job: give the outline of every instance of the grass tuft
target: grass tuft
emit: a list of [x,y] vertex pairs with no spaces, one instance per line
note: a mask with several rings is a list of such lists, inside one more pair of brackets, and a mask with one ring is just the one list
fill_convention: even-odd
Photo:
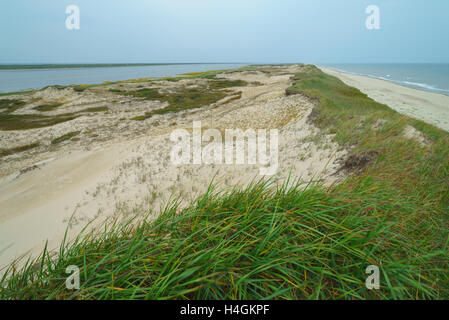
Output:
[[30,144],[18,147],[7,149],[0,149],[0,157],[8,156],[11,155],[23,152],[37,147],[41,144],[38,143],[34,143]]
[[82,132],[80,131],[76,131],[74,132],[70,132],[52,140],[51,144],[58,144],[62,142],[70,139],[80,134]]
[[62,103],[56,103],[52,104],[47,104],[37,106],[32,109],[39,111],[44,112],[52,111],[56,109],[62,105]]
[[[421,213],[417,210],[410,210],[410,199],[392,198],[389,193],[381,189],[367,197],[364,189],[346,198],[344,194],[328,192],[318,187],[302,188],[298,186],[273,188],[267,183],[256,183],[243,190],[237,189],[227,192],[216,192],[212,188],[186,209],[178,212],[176,202],[172,203],[153,224],[143,218],[134,217],[125,223],[107,223],[95,233],[89,233],[60,248],[59,256],[53,258],[45,251],[40,260],[30,261],[20,272],[10,267],[2,281],[0,299],[267,299],[380,299],[439,298],[448,296],[441,286],[448,279],[447,268],[448,251],[437,247],[431,242],[421,240],[411,241],[401,229],[408,226],[401,221],[406,213],[411,221]],[[379,265],[382,274],[381,290],[367,290],[365,286],[365,268],[371,264]],[[66,267],[70,265],[77,265],[81,271],[81,288],[78,292],[65,289]],[[428,221],[421,224],[428,227],[433,224]]]

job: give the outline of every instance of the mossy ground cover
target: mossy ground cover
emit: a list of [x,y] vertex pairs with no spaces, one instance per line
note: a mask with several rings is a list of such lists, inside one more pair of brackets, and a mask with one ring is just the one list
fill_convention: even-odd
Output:
[[54,103],[52,104],[45,104],[34,107],[33,109],[38,111],[43,112],[53,111],[62,105],[61,103]]
[[[43,114],[11,114],[11,112],[6,112],[0,113],[0,130],[26,130],[47,127],[73,120],[87,113],[92,113],[105,112],[109,110],[105,105],[101,107],[93,107],[84,109],[77,112],[65,113],[51,116]],[[50,111],[56,110],[62,104],[46,104],[34,108],[34,109],[44,113]]]
[[24,101],[16,99],[0,99],[0,112],[5,113],[10,113],[25,105],[26,104]]
[[[214,103],[226,96],[226,93],[222,92],[194,89],[181,89],[174,93],[161,95],[151,92],[147,96],[149,100],[157,100],[163,102],[168,102],[168,106],[148,112],[142,116],[134,118],[134,120],[143,120],[151,117],[157,114],[162,114],[178,112],[184,110],[197,108]],[[140,92],[138,92],[136,96],[140,96]]]
[[86,112],[90,113],[105,112],[109,110],[109,108],[105,106],[101,106],[103,107],[93,107],[84,109],[79,112],[79,113],[83,113]]
[[39,143],[34,143],[30,144],[18,147],[6,149],[0,149],[0,157],[8,156],[11,155],[19,153],[35,148],[39,146]]
[[[16,114],[15,111],[25,106],[26,102],[22,100],[14,99],[0,99],[0,130],[25,130],[50,126],[76,118],[76,114],[64,114],[56,116],[48,116],[37,114]],[[44,112],[53,110],[59,107],[61,104],[46,104],[33,108],[39,111]]]
[[0,130],[25,130],[46,127],[51,126],[77,118],[77,114],[66,114],[55,116],[50,116],[26,114],[0,114]]
[[[156,222],[150,222],[144,214],[130,217],[127,222],[110,221],[68,244],[63,242],[57,255],[44,251],[40,258],[29,262],[21,269],[10,267],[0,284],[0,299],[449,299],[449,293],[449,216],[449,134],[423,122],[401,115],[312,66],[297,74],[288,94],[305,94],[318,103],[312,121],[324,131],[335,133],[335,139],[341,146],[350,147],[351,154],[367,153],[377,155],[368,165],[349,176],[343,183],[325,188],[317,182],[306,185],[292,183],[278,186],[265,182],[257,182],[244,189],[218,190],[211,188],[185,209],[179,211],[176,199],[168,205]],[[66,268],[69,264],[79,266],[81,273],[81,288],[75,292],[65,288]],[[380,290],[367,290],[365,268],[374,264],[381,269]],[[424,146],[401,135],[405,125],[412,125],[424,134],[430,145]],[[387,121],[381,128],[372,129],[379,118]]]
[[53,139],[51,143],[54,144],[58,144],[67,140],[71,139],[76,136],[80,134],[82,132],[80,131],[73,131],[75,132],[70,132],[54,139]]

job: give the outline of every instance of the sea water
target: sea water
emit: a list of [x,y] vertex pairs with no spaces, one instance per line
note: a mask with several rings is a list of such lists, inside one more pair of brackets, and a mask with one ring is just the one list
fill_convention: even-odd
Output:
[[430,63],[426,64],[330,64],[325,66],[340,71],[392,81],[398,84],[422,90],[449,95],[449,64],[433,64]]
[[10,69],[0,70],[0,92],[9,92],[26,90],[31,89],[40,89],[49,85],[91,84],[113,81],[142,78],[173,76],[184,73],[193,72],[198,72],[221,69],[231,69],[243,66],[242,64],[177,64],[174,65],[127,66],[99,67],[65,68],[27,69]]

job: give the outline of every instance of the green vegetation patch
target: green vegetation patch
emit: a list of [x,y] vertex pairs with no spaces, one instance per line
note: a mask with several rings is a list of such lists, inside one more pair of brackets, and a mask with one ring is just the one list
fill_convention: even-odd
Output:
[[129,93],[131,95],[149,100],[156,100],[169,103],[170,104],[166,107],[148,112],[144,115],[133,118],[131,120],[144,120],[158,114],[163,114],[201,107],[207,105],[214,103],[227,96],[226,93],[222,91],[201,89],[195,88],[189,89],[183,88],[176,90],[176,92],[161,95],[156,89],[144,89]]
[[7,112],[9,113],[14,111],[23,106],[26,104],[24,101],[15,99],[0,99],[0,111]]
[[148,112],[143,115],[132,118],[132,120],[145,120],[156,114],[163,114],[201,107],[207,105],[214,103],[224,98],[227,94],[220,89],[223,89],[232,87],[247,86],[246,82],[238,80],[233,81],[227,80],[209,80],[207,86],[201,86],[197,88],[177,88],[172,92],[161,93],[157,88],[149,88],[132,91],[125,91],[114,89],[110,89],[109,91],[146,100],[156,100],[162,102],[166,102],[170,103],[167,107]]
[[86,90],[87,88],[87,86],[81,85],[76,85],[78,86],[74,86],[73,89],[76,92],[82,92]]
[[40,105],[36,107],[33,108],[33,109],[38,111],[45,112],[52,111],[56,109],[62,105],[62,103],[55,103],[51,104],[48,104]]
[[182,77],[178,77],[177,79],[193,79],[197,78],[210,79],[215,79],[217,75],[221,73],[230,70],[209,70],[211,71],[197,72],[193,72],[181,74]]
[[152,114],[148,113],[145,114],[140,116],[137,116],[130,119],[132,120],[139,121],[143,121],[149,118],[151,118]]
[[137,98],[141,98],[147,100],[152,100],[167,101],[168,97],[168,96],[160,94],[158,90],[159,89],[150,88],[146,89],[141,89],[133,91],[119,91],[122,95],[132,96]]
[[247,86],[247,83],[245,81],[239,80],[212,80],[214,81],[210,81],[209,84],[210,88],[215,89],[221,89],[233,87],[242,87]]
[[80,134],[82,132],[80,131],[76,131],[74,132],[70,132],[52,140],[51,144],[58,144],[62,142],[70,139]]
[[32,144],[26,145],[14,148],[6,149],[0,149],[0,157],[2,157],[12,155],[18,153],[19,153],[35,148],[39,146],[39,143],[34,143]]
[[[408,200],[380,192],[367,196],[365,187],[353,195],[363,198],[358,201],[343,194],[329,193],[318,187],[303,189],[299,186],[274,189],[266,184],[255,184],[243,190],[234,190],[226,193],[210,190],[186,209],[179,212],[174,202],[153,224],[136,216],[124,224],[110,223],[101,228],[102,233],[93,233],[79,238],[70,245],[61,245],[58,258],[52,258],[46,251],[40,260],[31,261],[21,271],[9,270],[10,280],[1,282],[0,299],[245,299],[403,299],[448,297],[446,293],[438,287],[449,279],[444,263],[447,253],[422,240],[411,242],[397,224],[401,219],[390,220],[399,213],[409,213],[412,219],[419,218],[419,213],[410,210]],[[367,290],[365,268],[373,263],[381,268],[381,290]],[[81,271],[81,288],[75,291],[65,289],[66,269],[68,265],[77,265]]]
[[0,130],[25,130],[39,128],[56,125],[57,124],[75,119],[79,116],[75,114],[66,114],[55,116],[33,115],[28,114],[24,115],[6,114],[0,114]]
[[[416,200],[415,207],[432,211],[436,216],[449,207],[449,140],[449,133],[421,121],[410,118],[394,111],[387,106],[376,102],[357,89],[349,87],[337,78],[326,74],[314,66],[305,66],[304,71],[295,75],[295,84],[288,89],[289,94],[297,93],[306,95],[317,102],[313,115],[313,122],[325,131],[335,134],[335,140],[342,146],[351,147],[353,154],[375,151],[378,155],[377,161],[361,176],[348,180],[348,187],[359,183],[364,179],[370,179],[390,185],[395,191],[406,197],[412,197]],[[429,142],[428,146],[424,147],[414,140],[406,139],[403,135],[404,129],[408,124],[421,132]],[[380,119],[388,120],[381,130],[374,129],[376,122]]]
[[[89,113],[104,112],[109,110],[109,108],[105,106],[103,107],[97,107],[87,108],[78,112],[61,114],[59,115],[49,116],[37,114],[18,114],[0,113],[0,130],[25,130],[46,127],[73,120],[85,113]],[[47,104],[35,108],[35,109],[39,108],[39,111],[48,111],[55,110],[61,104]]]
[[93,113],[98,112],[104,112],[109,110],[109,108],[105,106],[101,107],[93,107],[84,109],[80,111],[80,113],[85,112],[91,112]]
[[37,91],[42,91],[49,88],[53,88],[55,89],[62,90],[68,87],[63,85],[59,85],[55,84],[57,85],[50,85],[46,86],[39,90]]

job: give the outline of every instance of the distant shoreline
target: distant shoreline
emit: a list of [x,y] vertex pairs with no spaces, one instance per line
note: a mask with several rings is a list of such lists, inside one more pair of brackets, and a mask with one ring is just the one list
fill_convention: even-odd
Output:
[[381,79],[342,71],[327,67],[318,67],[325,73],[335,76],[348,85],[358,89],[376,101],[387,105],[398,112],[434,125],[444,130],[449,131],[449,96],[444,94],[415,88],[402,85],[394,81]]
[[182,65],[198,65],[209,64],[213,65],[226,64],[246,64],[244,63],[223,63],[215,62],[213,63],[145,63],[113,64],[0,64],[0,70],[13,70],[36,69],[58,69],[65,68],[69,69],[90,68],[99,68],[122,67],[131,67],[154,66]]
[[89,85],[107,82],[124,81],[130,79],[169,77],[181,74],[193,72],[202,72],[210,70],[222,69],[224,70],[238,68],[246,65],[244,64],[229,64],[213,63],[209,64],[195,63],[179,64],[171,63],[165,64],[111,64],[43,65],[0,65],[0,96],[15,94],[32,90],[38,90],[50,86]]
[[[415,90],[422,92],[430,93],[440,95],[447,97],[449,97],[449,94],[445,94],[445,93],[433,90],[427,89],[423,87],[419,87],[405,84],[400,81],[395,80],[377,76],[373,75],[365,74],[358,73],[344,70],[338,68],[319,65],[315,65],[319,68],[324,71],[325,70],[332,71],[336,73],[347,74],[345,75],[351,76],[362,77],[381,81],[385,81],[385,82],[394,84],[404,88]],[[351,85],[354,86],[356,85]]]
[[[351,75],[360,76],[391,82],[404,87],[426,92],[441,94],[445,96],[449,96],[449,90],[436,87],[432,85],[425,83],[414,82],[410,80],[408,81],[395,79],[394,77],[390,77],[390,75],[383,76],[372,74],[365,72],[347,70],[338,66],[328,65],[316,65],[320,68],[331,69],[335,71]],[[423,65],[421,64],[401,64],[404,65]],[[445,64],[428,64],[431,65],[447,65]],[[398,64],[390,64],[394,66]]]

